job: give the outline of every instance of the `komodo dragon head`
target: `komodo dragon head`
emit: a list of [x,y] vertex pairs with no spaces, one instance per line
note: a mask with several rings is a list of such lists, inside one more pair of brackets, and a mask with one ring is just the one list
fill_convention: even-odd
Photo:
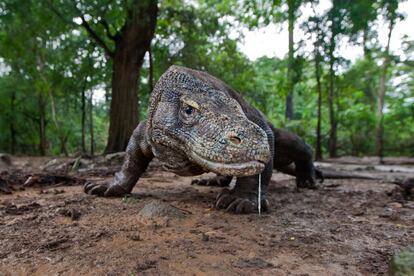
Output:
[[166,168],[175,171],[182,172],[183,168],[196,165],[203,171],[210,171],[222,175],[243,176],[259,174],[264,168],[270,157],[269,145],[265,131],[247,118],[240,104],[229,94],[227,85],[206,73],[172,65],[161,77],[157,83],[151,95],[147,124],[147,139],[151,145],[155,156],[157,156]]

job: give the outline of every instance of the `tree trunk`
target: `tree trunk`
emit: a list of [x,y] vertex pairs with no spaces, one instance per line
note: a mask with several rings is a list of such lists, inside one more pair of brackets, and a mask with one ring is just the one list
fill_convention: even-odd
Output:
[[294,73],[295,75],[294,68],[294,38],[293,38],[295,19],[295,0],[288,0],[288,37],[289,35],[288,41],[289,45],[288,46],[288,57],[287,80],[287,87],[286,108],[285,115],[286,119],[291,120],[294,118],[294,106],[293,102],[294,86]]
[[81,93],[81,102],[82,100],[81,107],[81,113],[82,111],[81,118],[81,149],[82,153],[86,153],[86,127],[85,129],[86,121],[86,97],[85,93],[86,87],[87,75],[85,75],[84,80],[84,81]]
[[10,153],[14,155],[16,151],[16,138],[15,119],[15,108],[16,96],[15,91],[12,92],[11,101],[11,110],[10,129]]
[[68,140],[68,134],[65,134],[65,133],[57,119],[56,108],[55,102],[52,91],[49,88],[48,92],[50,99],[52,115],[52,119],[56,128],[56,129],[60,143],[60,150],[62,155],[63,153],[66,157],[68,156],[68,152],[66,148],[67,138]]
[[322,156],[321,137],[321,122],[322,116],[321,112],[322,106],[322,92],[321,81],[320,62],[321,58],[320,54],[318,50],[316,50],[315,61],[315,74],[317,85],[318,98],[317,107],[317,117],[316,138],[316,146],[315,159],[318,160],[322,160]]
[[369,37],[369,33],[368,26],[363,32],[363,51],[365,60],[369,62],[367,69],[365,72],[365,81],[364,94],[367,101],[370,107],[371,111],[373,111],[374,113],[375,107],[375,97],[373,92],[373,88],[372,84],[373,80],[373,75],[371,67],[372,62],[372,58],[371,49],[369,49],[368,45]]
[[383,153],[383,134],[384,130],[383,123],[383,110],[385,98],[386,88],[387,74],[387,70],[390,63],[389,50],[390,46],[390,42],[393,29],[394,25],[392,20],[389,26],[389,30],[388,34],[387,43],[385,51],[384,61],[382,67],[379,87],[378,94],[377,115],[376,132],[376,155],[380,158],[380,162],[382,163]]
[[42,157],[46,155],[46,146],[47,148],[46,139],[46,127],[45,108],[45,102],[43,97],[40,93],[38,97],[39,118],[38,122],[39,124],[39,153]]
[[332,159],[337,156],[337,124],[334,105],[335,100],[334,81],[335,77],[334,66],[335,62],[334,51],[336,46],[335,41],[336,33],[332,32],[330,40],[329,53],[329,88],[328,101],[329,113],[330,129],[328,145],[329,151],[329,155]]
[[151,44],[148,52],[149,54],[149,85],[150,93],[152,92],[153,88],[153,57],[152,53]]
[[108,143],[105,150],[105,154],[125,150],[130,137],[138,122],[138,82],[141,68],[145,54],[148,50],[154,34],[158,9],[156,0],[140,1],[136,0],[132,8],[128,13],[128,19],[115,42],[115,51],[113,56],[112,71],[112,96],[110,112],[110,119]]
[[91,91],[89,99],[89,121],[90,139],[90,152],[91,156],[94,156],[95,149],[94,142],[94,137],[93,118],[93,92]]

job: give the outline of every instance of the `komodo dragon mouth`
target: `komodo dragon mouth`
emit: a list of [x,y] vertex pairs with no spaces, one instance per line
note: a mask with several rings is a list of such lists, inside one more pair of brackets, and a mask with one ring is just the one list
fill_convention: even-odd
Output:
[[265,167],[267,160],[263,160],[249,161],[233,163],[224,163],[211,161],[204,158],[200,156],[195,152],[191,152],[189,156],[191,159],[202,167],[208,170],[222,175],[239,176],[246,176],[258,174],[262,172]]

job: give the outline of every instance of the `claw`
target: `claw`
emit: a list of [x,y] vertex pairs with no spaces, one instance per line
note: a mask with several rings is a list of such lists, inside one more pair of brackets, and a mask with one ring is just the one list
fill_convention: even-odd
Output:
[[[225,189],[217,196],[215,207],[218,209],[225,209],[226,212],[231,212],[239,214],[255,213],[258,209],[257,203],[254,199],[247,195],[234,193],[235,192]],[[261,206],[263,211],[267,211],[269,208],[269,203],[266,198],[261,200]]]
[[235,212],[239,214],[246,213],[251,213],[256,212],[257,208],[256,207],[257,204],[255,204],[251,201],[247,199],[243,199],[237,206],[236,210]]
[[230,190],[226,189],[224,189],[217,197],[216,201],[216,205],[215,205],[217,209],[222,209],[229,205],[234,199],[231,195],[231,194]]
[[239,198],[238,198],[236,199],[228,205],[227,209],[226,207],[226,212],[232,212],[236,211],[237,208],[239,203],[245,199]]
[[94,185],[88,192],[88,194],[94,195],[103,196],[104,194],[107,189],[107,187],[103,185]]
[[110,185],[112,184],[107,182],[101,183],[97,183],[89,182],[85,184],[84,188],[84,192],[91,195],[104,196],[122,196],[129,193],[129,192],[119,185]]

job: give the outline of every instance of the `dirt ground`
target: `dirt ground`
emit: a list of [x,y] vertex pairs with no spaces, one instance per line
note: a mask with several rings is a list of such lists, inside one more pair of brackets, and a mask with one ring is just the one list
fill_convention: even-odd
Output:
[[[306,190],[296,191],[294,178],[274,172],[269,190],[270,212],[262,215],[235,215],[212,209],[212,205],[220,188],[189,185],[194,178],[153,170],[140,179],[130,198],[100,198],[84,194],[82,186],[53,185],[28,187],[17,189],[11,194],[0,194],[0,275],[205,275],[376,275],[387,274],[389,260],[393,254],[414,243],[414,202],[402,199],[396,192],[396,186],[388,181],[352,179],[328,180],[317,190]],[[138,214],[143,206],[156,199],[180,209],[185,215],[181,218],[172,218],[162,223],[145,223]],[[366,170],[375,175],[400,176],[411,174],[414,165],[406,165],[404,170],[375,171],[374,167],[362,165],[358,172]],[[14,163],[21,171],[30,170],[45,163],[48,159],[15,158]],[[97,180],[104,177],[74,173],[80,177]],[[340,169],[344,165],[329,163],[320,166],[335,166]]]

